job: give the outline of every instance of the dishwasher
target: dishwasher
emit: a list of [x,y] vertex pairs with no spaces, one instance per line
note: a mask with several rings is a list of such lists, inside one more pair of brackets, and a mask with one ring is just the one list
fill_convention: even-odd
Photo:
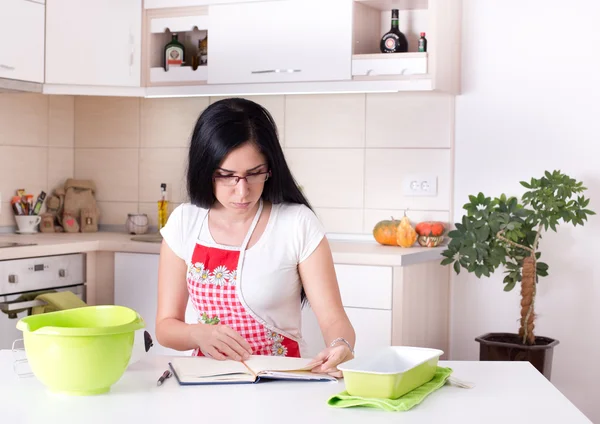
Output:
[[57,292],[70,290],[82,300],[86,302],[85,289],[86,274],[85,265],[85,253],[58,255],[21,259],[0,260],[0,349],[11,349],[14,341],[22,338],[22,332],[16,328],[17,320],[28,315],[33,307],[44,305],[42,301],[31,299],[32,295],[38,292],[53,291]]

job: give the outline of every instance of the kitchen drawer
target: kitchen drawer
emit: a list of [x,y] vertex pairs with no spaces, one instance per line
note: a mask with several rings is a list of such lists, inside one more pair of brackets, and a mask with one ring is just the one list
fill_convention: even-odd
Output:
[[395,54],[374,54],[354,55],[352,61],[352,76],[368,76],[372,77],[379,76],[404,75],[427,74],[427,53],[399,53]]
[[346,307],[353,307],[392,310],[392,267],[350,265],[336,264],[335,268],[340,289],[343,305]]

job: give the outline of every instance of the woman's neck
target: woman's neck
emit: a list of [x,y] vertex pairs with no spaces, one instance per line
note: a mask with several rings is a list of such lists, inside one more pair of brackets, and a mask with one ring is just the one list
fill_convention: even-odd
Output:
[[211,210],[210,214],[214,220],[218,222],[220,226],[229,227],[238,227],[246,225],[253,220],[258,210],[260,203],[260,199],[254,206],[254,207],[243,213],[236,213],[229,210],[217,201]]

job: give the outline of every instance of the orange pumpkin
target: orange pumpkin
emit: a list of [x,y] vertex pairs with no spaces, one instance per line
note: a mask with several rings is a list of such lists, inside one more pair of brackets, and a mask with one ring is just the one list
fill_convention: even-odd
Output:
[[400,220],[395,220],[392,216],[390,220],[382,220],[376,224],[373,230],[373,236],[377,242],[383,245],[391,245],[396,246],[397,244],[396,238],[397,230]]
[[444,234],[445,228],[443,222],[431,221],[420,222],[420,223],[416,225],[415,230],[419,236],[429,236],[438,237]]
[[408,217],[404,216],[401,220],[398,226],[397,231],[397,243],[399,246],[407,248],[413,246],[417,239],[417,234],[415,230],[411,225]]

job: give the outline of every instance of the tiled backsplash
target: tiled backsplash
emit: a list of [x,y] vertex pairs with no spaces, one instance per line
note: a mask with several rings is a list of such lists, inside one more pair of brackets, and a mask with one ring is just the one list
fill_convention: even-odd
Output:
[[[277,123],[285,153],[293,173],[328,230],[337,233],[370,233],[375,222],[392,216],[401,217],[406,207],[412,220],[432,219],[448,221],[451,208],[454,102],[453,96],[428,93],[353,94],[249,97],[268,108]],[[74,146],[75,152],[65,164],[61,176],[95,180],[98,188],[97,197],[101,210],[101,225],[122,225],[128,212],[149,213],[152,225],[156,225],[156,203],[160,194],[160,183],[167,182],[172,207],[186,200],[184,176],[189,138],[197,117],[215,98],[146,99],[103,97],[62,97],[19,94],[18,107],[11,105],[16,97],[1,95],[0,112],[11,111],[13,118],[0,117],[0,150],[15,145],[32,145],[33,152],[8,151],[0,156],[0,165],[9,158],[11,163],[34,161],[40,172],[26,173],[20,178],[1,169],[0,189],[14,191],[15,186],[52,184],[58,177],[54,163]],[[437,175],[438,193],[436,197],[406,197],[401,189],[404,176],[417,173]],[[20,131],[11,130],[5,138],[8,123],[26,127]],[[6,143],[18,133],[21,143]]]
[[39,94],[10,93],[12,94],[0,94],[0,191],[2,198],[0,214],[0,227],[11,227],[15,225],[9,201],[17,189],[22,188],[36,196],[43,190],[48,193],[56,186],[64,184],[65,179],[74,175],[74,98],[69,96],[46,96]]

